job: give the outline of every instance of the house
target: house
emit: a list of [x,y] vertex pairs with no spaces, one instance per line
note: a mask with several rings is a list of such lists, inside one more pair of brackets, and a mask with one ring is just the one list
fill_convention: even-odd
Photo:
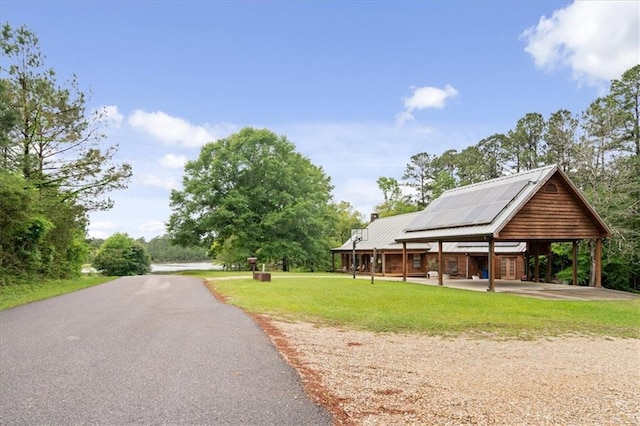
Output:
[[[334,255],[340,255],[339,269],[344,272],[353,273],[354,257],[356,272],[370,274],[373,266],[375,273],[384,276],[403,276],[404,267],[403,256],[403,245],[395,239],[420,216],[421,211],[389,217],[378,218],[376,214],[372,214],[371,221],[362,234],[362,240],[357,242],[354,250],[352,237],[339,247],[331,250]],[[452,242],[443,244],[442,272],[452,278],[463,278],[482,277],[488,274],[488,242]],[[440,272],[438,252],[439,247],[437,243],[424,242],[406,243],[407,275],[416,277],[435,276],[434,272]],[[524,256],[527,244],[516,242],[501,242],[494,247],[502,266],[499,276],[507,279],[514,279],[524,274]]]
[[[577,277],[577,243],[582,240],[593,241],[595,264],[595,286],[601,287],[601,260],[602,240],[610,236],[611,231],[564,172],[554,165],[540,168],[446,191],[415,217],[413,221],[396,237],[396,241],[402,243],[404,253],[414,244],[438,243],[438,263],[442,265],[444,261],[445,243],[482,243],[488,245],[487,270],[490,291],[494,289],[494,281],[505,269],[510,270],[512,266],[508,260],[503,263],[499,256],[499,245],[506,243],[526,242],[526,254],[534,259],[533,275],[536,279],[540,276],[539,255],[552,256],[550,248],[552,242],[573,242],[573,284]],[[405,280],[408,273],[408,265],[402,273]]]

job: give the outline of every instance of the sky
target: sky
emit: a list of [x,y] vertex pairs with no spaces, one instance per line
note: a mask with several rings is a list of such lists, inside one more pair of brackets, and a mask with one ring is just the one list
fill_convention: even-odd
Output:
[[203,144],[223,138],[247,126],[269,129],[293,142],[297,150],[323,169],[332,180],[334,201],[348,201],[367,218],[384,198],[375,181],[382,176],[400,179],[411,156],[423,152],[438,155],[449,149],[461,150],[492,134],[508,132],[528,112],[539,112],[546,117],[562,108],[579,114],[629,68],[640,63],[640,2],[630,1],[249,1],[120,1],[76,0],[58,1],[0,0],[0,22],[16,27],[24,25],[37,34],[48,66],[55,69],[61,83],[75,74],[82,90],[89,92],[88,110],[105,110],[103,146],[119,145],[115,160],[133,165],[133,177],[127,189],[110,193],[116,205],[110,211],[90,213],[89,237],[105,238],[118,231],[149,240],[164,233],[170,213],[170,190],[181,188],[184,162],[196,159]]

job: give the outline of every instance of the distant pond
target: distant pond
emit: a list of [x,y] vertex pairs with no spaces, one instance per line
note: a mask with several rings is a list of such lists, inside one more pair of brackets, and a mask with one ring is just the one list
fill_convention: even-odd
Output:
[[151,272],[176,272],[190,270],[221,270],[223,269],[222,265],[214,264],[210,262],[190,262],[186,263],[151,263]]

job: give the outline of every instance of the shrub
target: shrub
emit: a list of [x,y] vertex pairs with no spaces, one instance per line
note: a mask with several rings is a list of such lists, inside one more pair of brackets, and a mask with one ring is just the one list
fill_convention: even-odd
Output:
[[105,275],[116,276],[142,275],[146,273],[150,272],[151,259],[145,248],[139,243],[124,233],[116,233],[105,241],[101,246],[93,261],[93,267]]

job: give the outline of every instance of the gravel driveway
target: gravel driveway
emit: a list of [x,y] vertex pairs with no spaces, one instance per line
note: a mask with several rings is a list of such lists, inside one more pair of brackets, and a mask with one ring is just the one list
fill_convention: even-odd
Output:
[[312,402],[303,391],[299,376],[284,360],[260,328],[241,310],[218,302],[198,279],[172,276],[145,276],[118,279],[112,282],[66,295],[0,312],[0,424],[176,424],[331,425],[331,417],[324,408]]

